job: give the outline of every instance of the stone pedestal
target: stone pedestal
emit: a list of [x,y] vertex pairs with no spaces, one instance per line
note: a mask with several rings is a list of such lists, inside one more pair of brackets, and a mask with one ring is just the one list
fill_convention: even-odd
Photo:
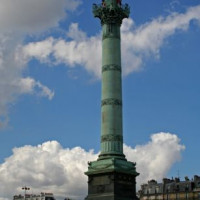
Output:
[[85,173],[88,175],[88,195],[85,200],[137,200],[136,193],[136,177],[138,174],[135,169],[135,163],[129,162],[125,160],[121,160],[112,158],[114,159],[111,159],[101,160],[89,163],[88,172]]

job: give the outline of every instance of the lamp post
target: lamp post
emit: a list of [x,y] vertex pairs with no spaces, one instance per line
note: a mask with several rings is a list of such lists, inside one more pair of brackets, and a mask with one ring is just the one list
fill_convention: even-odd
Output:
[[30,188],[26,186],[22,187],[22,190],[24,190],[24,195],[25,193],[24,198],[26,200],[26,191],[29,190],[30,190]]

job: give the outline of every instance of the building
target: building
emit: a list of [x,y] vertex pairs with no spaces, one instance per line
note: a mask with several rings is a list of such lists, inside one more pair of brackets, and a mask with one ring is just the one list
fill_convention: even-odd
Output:
[[53,193],[42,193],[39,195],[31,194],[19,195],[15,195],[13,198],[13,200],[55,200],[54,195],[53,197]]
[[154,180],[148,181],[148,183],[146,184],[141,185],[141,188],[138,193],[140,200],[190,200],[200,200],[200,176],[195,175],[193,179],[190,180],[187,176],[183,182],[179,178],[171,179],[164,178],[162,183],[158,183],[158,182]]

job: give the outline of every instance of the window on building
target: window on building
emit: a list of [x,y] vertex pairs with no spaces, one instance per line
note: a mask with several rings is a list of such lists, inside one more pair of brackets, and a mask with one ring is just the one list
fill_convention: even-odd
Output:
[[185,197],[186,200],[189,199],[189,194],[190,193],[186,192]]
[[177,185],[176,188],[177,191],[179,191],[179,185]]
[[52,197],[45,197],[45,200],[54,200],[54,198]]
[[200,186],[200,182],[199,181],[197,185],[198,185],[199,188]]
[[179,200],[180,198],[180,194],[178,193],[176,193],[176,200]]
[[167,200],[170,200],[170,196],[171,195],[167,194]]
[[149,188],[148,191],[149,194],[151,194],[151,188]]
[[156,187],[155,191],[157,192],[155,193],[159,193],[159,187]]
[[166,191],[167,194],[166,195],[167,200],[169,200],[169,185]]

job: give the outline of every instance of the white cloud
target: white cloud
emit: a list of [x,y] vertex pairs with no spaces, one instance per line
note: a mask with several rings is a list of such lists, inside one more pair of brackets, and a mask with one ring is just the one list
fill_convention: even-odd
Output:
[[87,160],[95,160],[97,156],[92,152],[94,151],[87,152],[81,148],[77,147],[70,149],[63,149],[59,143],[55,141],[50,141],[37,146],[26,146],[19,148],[13,149],[13,155],[5,160],[5,161],[0,167],[0,178],[1,182],[0,193],[2,197],[7,197],[11,198],[12,195],[16,193],[22,193],[20,186],[27,185],[31,187],[34,192],[48,191],[52,191],[55,195],[64,197],[67,195],[73,196],[75,197],[84,195],[87,187],[86,183],[87,179],[83,172],[87,170]]
[[127,19],[122,27],[122,58],[124,58],[123,64],[124,68],[124,74],[127,75],[130,73],[141,69],[141,68],[145,63],[146,59],[153,57],[157,59],[160,57],[160,50],[163,46],[166,39],[176,33],[176,31],[187,31],[192,20],[196,20],[200,23],[200,5],[198,6],[189,8],[185,13],[173,13],[166,17],[159,17],[138,27],[135,27],[132,19]]
[[[97,155],[92,151],[86,152],[85,150],[79,147],[71,148],[73,149],[63,148],[57,141],[49,141],[37,146],[26,146],[19,148],[13,148],[13,155],[6,159],[4,163],[0,165],[0,180],[1,184],[0,191],[0,198],[11,198],[15,193],[18,194],[22,193],[21,186],[25,185],[30,186],[35,193],[39,193],[42,191],[51,191],[58,197],[62,199],[67,196],[68,196],[78,199],[82,199],[86,196],[87,190],[87,178],[84,174],[87,169],[87,162],[97,160]],[[151,141],[146,144],[133,148],[124,144],[124,151],[129,161],[137,162],[137,171],[141,173],[137,180],[137,186],[149,179],[154,178],[159,180],[165,176],[174,163],[180,160],[182,151],[184,150],[184,146],[180,144],[180,139],[175,135],[168,133],[159,133],[151,135]]]
[[0,200],[11,200],[8,198],[0,198]]
[[79,30],[78,25],[77,23],[73,23],[72,25],[71,23],[69,30],[67,34],[68,37],[76,41],[84,41],[86,38],[87,40],[86,33],[83,33],[85,32]]
[[[17,1],[9,0],[0,0],[0,127],[4,126],[8,123],[9,119],[8,118],[9,108],[16,100],[20,95],[27,94],[34,94],[52,99],[54,94],[48,87],[43,85],[40,81],[36,80],[32,77],[24,77],[23,73],[27,66],[27,62],[19,56],[22,55],[17,54],[19,47],[23,42],[24,37],[28,34],[34,35],[53,27],[58,26],[59,21],[63,19],[68,11],[72,11],[76,9],[79,4],[80,6],[81,0],[28,0],[15,0]],[[42,48],[39,53],[39,47],[34,50],[42,56],[40,57],[45,57],[44,53]],[[47,49],[51,47],[49,47],[44,45],[43,48]],[[30,52],[33,54],[35,52]]]
[[[26,0],[20,0],[12,2],[9,0],[1,0],[0,13],[0,127],[8,121],[7,115],[8,111],[8,106],[12,104],[18,96],[24,93],[37,94],[39,88],[39,95],[46,96],[50,99],[53,97],[53,92],[33,77],[23,77],[23,72],[28,62],[31,58],[35,58],[50,65],[56,65],[64,63],[67,67],[83,67],[91,74],[98,78],[101,76],[101,33],[88,37],[86,33],[82,31],[78,28],[78,24],[72,23],[67,34],[68,39],[63,38],[57,39],[50,37],[42,41],[34,42],[22,46],[23,36],[28,33],[34,34],[40,31],[44,31],[49,28],[57,26],[59,22],[65,15],[65,10],[73,10],[79,5],[81,1],[75,0],[29,0],[29,5]],[[127,75],[135,71],[141,70],[147,59],[152,58],[158,59],[160,56],[160,50],[168,37],[176,33],[176,31],[186,31],[189,27],[190,22],[194,20],[200,22],[200,6],[190,7],[185,13],[173,13],[166,17],[159,17],[138,27],[136,27],[132,19],[125,19],[122,28],[122,58],[123,74]],[[34,89],[21,84],[29,81],[29,85],[32,78]],[[11,12],[5,12],[9,10]]]
[[[52,91],[47,87],[42,84],[38,81],[36,81],[32,78],[28,77],[24,78],[21,78],[19,84],[19,88],[21,89],[21,93],[28,93],[32,94],[35,93],[40,96],[48,97],[50,101],[53,98],[54,94],[54,92]],[[36,90],[37,87],[37,92]]]
[[85,67],[88,72],[96,76],[96,77],[100,77],[101,72],[100,68],[101,64],[101,36],[99,35],[88,38],[85,33],[78,29],[78,24],[75,23],[70,25],[69,31],[66,36],[73,40],[67,41],[64,39],[55,39],[50,37],[42,41],[32,42],[26,45],[18,50],[19,57],[23,58],[26,62],[32,58],[35,58],[43,62],[49,63],[57,65],[63,63],[70,67],[75,67],[78,65]]
[[[200,6],[198,6],[189,8],[185,13],[173,13],[166,17],[159,17],[138,27],[135,26],[132,19],[125,19],[121,29],[122,41],[122,63],[124,76],[132,72],[140,70],[145,63],[146,59],[154,57],[157,60],[160,56],[160,49],[162,48],[165,41],[168,37],[174,34],[177,30],[183,31],[187,30],[191,21],[194,20],[200,21]],[[69,67],[73,67],[79,65],[84,67],[88,72],[94,74],[98,79],[101,75],[101,35],[99,34],[95,36],[89,37],[84,32],[79,29],[77,24],[72,24],[69,29],[67,36],[73,40],[68,41],[64,39],[58,39],[48,38],[43,41],[28,44],[24,46],[23,53],[25,57],[34,57],[42,61],[51,62],[51,58],[54,62],[54,64],[63,63]],[[43,48],[49,45],[49,48]]]
[[64,18],[66,14],[66,10],[75,10],[82,0],[28,0],[30,1],[24,0],[15,0],[17,1],[9,0],[0,0],[0,28],[6,31],[11,31],[28,32],[32,33],[36,31],[46,30],[48,28],[52,27],[57,26],[59,21]]
[[181,159],[181,153],[185,148],[184,146],[180,144],[180,139],[174,134],[166,133],[160,132],[162,133],[153,134],[151,137],[151,141],[144,145],[137,145],[134,149],[131,147],[125,145],[124,149],[125,153],[125,154],[129,160],[136,161],[137,163],[137,170],[140,174],[137,181],[139,184],[144,183],[151,179],[160,180],[167,175],[167,173],[173,164]]
[[8,122],[8,109],[16,100],[19,96],[19,95],[28,94],[34,94],[52,99],[54,94],[48,87],[30,77],[23,77],[23,72],[26,67],[21,61],[19,63],[15,54],[15,50],[19,40],[15,36],[11,35],[9,35],[1,38],[1,35],[0,38],[0,53],[1,57],[0,68],[0,127],[6,126]]
[[[24,59],[26,58],[26,54],[29,55],[33,56],[31,57],[39,58],[41,62],[47,62],[47,59],[48,57],[52,52],[54,40],[52,37],[49,38],[41,42],[31,43],[30,43],[24,47],[23,51],[27,53],[25,54],[24,55]],[[16,54],[18,53],[20,52],[15,53],[20,61],[21,58],[20,57],[21,55]],[[27,62],[26,60],[23,61]],[[20,46],[19,49],[20,51]]]

